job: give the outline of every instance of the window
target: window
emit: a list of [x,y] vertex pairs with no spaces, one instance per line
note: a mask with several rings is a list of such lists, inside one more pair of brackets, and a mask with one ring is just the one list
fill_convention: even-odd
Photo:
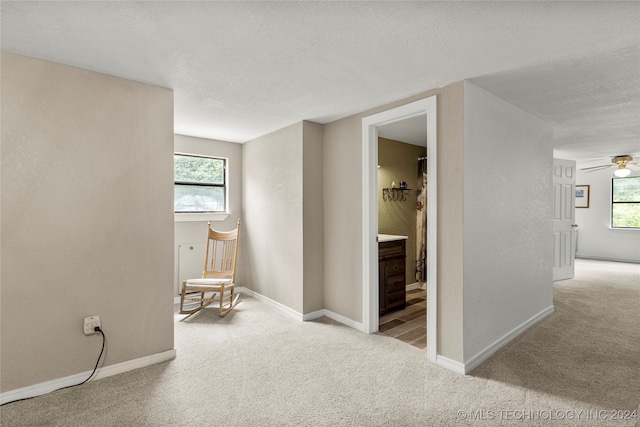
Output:
[[226,211],[226,159],[182,154],[174,154],[174,209],[176,213],[199,213],[222,212]]
[[611,222],[612,228],[629,228],[640,229],[640,176],[636,177],[618,178],[612,179],[612,209]]

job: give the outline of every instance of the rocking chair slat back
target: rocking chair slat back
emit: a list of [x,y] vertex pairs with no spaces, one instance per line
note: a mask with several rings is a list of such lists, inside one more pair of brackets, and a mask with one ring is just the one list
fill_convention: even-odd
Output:
[[206,248],[205,261],[202,278],[235,278],[235,273],[239,232],[239,227],[232,231],[228,232],[222,232],[214,230],[209,227],[208,240]]

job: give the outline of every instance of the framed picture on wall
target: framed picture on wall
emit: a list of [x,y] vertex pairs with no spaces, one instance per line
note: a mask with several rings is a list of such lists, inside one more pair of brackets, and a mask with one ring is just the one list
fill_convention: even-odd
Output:
[[589,208],[590,189],[590,185],[576,185],[575,190],[575,208]]

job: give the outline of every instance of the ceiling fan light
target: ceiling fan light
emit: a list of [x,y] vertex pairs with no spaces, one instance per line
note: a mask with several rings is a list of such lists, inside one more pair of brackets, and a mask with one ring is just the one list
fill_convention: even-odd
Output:
[[621,169],[617,169],[614,171],[614,175],[617,177],[626,177],[631,174],[631,170],[626,168],[619,168]]

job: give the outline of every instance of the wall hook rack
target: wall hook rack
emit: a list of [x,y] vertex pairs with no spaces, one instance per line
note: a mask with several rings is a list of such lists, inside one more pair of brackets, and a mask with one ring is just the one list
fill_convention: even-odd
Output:
[[383,196],[383,200],[388,201],[406,201],[411,189],[405,188],[383,188],[382,191]]

